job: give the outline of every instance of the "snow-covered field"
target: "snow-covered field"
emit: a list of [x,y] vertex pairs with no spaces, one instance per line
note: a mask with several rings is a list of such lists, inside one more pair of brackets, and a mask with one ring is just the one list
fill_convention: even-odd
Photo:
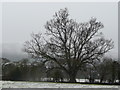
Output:
[[40,82],[23,82],[15,81],[17,82],[11,81],[0,81],[1,84],[2,82],[2,87],[0,88],[118,88],[118,86],[108,85],[92,85],[78,84],[73,84],[59,83],[54,83]]

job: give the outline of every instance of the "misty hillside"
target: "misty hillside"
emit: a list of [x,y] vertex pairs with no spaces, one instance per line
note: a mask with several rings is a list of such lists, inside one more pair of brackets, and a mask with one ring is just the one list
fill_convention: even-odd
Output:
[[[3,44],[2,45],[2,56],[0,56],[0,57],[5,58],[7,58],[11,60],[16,61],[21,60],[23,58],[27,57],[27,54],[26,54],[22,51],[23,45],[18,43],[5,43]],[[0,51],[0,53],[1,53],[1,52]]]

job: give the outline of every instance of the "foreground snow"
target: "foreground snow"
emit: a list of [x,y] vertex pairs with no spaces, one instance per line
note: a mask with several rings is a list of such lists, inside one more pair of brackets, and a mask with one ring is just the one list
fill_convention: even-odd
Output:
[[54,83],[40,82],[23,82],[15,81],[17,82],[13,81],[0,81],[1,84],[2,82],[2,88],[118,88],[118,86],[108,85],[92,85],[78,84],[73,84],[59,83]]

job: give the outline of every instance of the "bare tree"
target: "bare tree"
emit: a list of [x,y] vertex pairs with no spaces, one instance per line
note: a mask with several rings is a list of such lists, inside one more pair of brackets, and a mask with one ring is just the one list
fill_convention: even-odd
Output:
[[46,38],[42,39],[42,35],[40,34],[32,34],[32,40],[26,42],[25,47],[25,51],[31,55],[36,58],[43,58],[44,62],[50,62],[54,65],[52,69],[60,69],[64,71],[69,75],[70,81],[71,82],[76,82],[76,76],[79,69],[86,64],[91,64],[95,61],[100,59],[103,55],[113,48],[113,44],[112,40],[108,40],[104,39],[103,35],[99,30],[104,27],[102,23],[96,20],[96,18],[92,18],[89,22],[83,23],[78,23],[74,20],[73,19],[69,19],[69,14],[67,9],[66,8],[64,9],[59,10],[61,11],[56,12],[52,19],[46,23],[45,27],[46,29],[46,33],[45,35],[49,38],[45,39]]
[[102,83],[106,81],[107,80],[111,79],[111,75],[112,71],[111,73],[112,62],[112,58],[104,57],[102,61],[101,59],[101,62],[96,65],[96,69],[99,76],[98,76],[100,80],[100,83]]

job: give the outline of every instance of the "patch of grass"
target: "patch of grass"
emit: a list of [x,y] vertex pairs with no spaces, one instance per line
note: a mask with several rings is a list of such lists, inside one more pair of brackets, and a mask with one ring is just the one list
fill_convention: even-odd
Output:
[[14,82],[19,82],[23,83],[21,82],[26,83],[43,83],[47,84],[45,83],[52,84],[69,84],[82,85],[94,85],[105,86],[103,85],[112,86],[110,85],[118,86],[120,84],[116,85],[118,84],[113,84],[101,83],[81,83],[77,82],[75,83],[63,82],[51,82],[39,81],[11,81]]

